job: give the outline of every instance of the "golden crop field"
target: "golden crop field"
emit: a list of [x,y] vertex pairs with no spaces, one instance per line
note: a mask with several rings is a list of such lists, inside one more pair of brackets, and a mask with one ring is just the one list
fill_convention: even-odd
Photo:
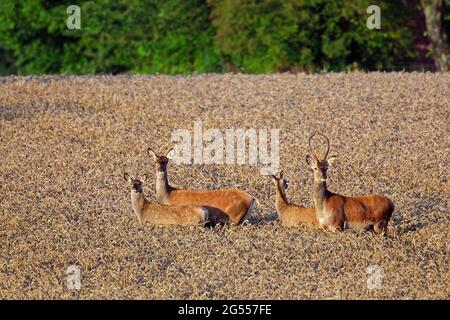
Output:
[[[0,299],[300,299],[450,299],[449,253],[449,147],[450,73],[340,73],[308,75],[303,74],[159,76],[7,77],[0,80]],[[155,165],[146,152],[148,146],[164,154],[172,146],[171,133],[177,129],[192,129],[195,120],[201,120],[205,128],[280,129],[280,163],[290,184],[286,194],[292,202],[312,207],[312,174],[305,162],[310,134],[317,131],[327,134],[331,142],[331,153],[337,155],[337,162],[329,171],[329,190],[347,195],[378,193],[393,199],[395,206],[387,237],[349,231],[335,233],[304,227],[285,229],[278,222],[274,204],[274,186],[269,178],[261,175],[259,166],[218,164],[168,165],[171,185],[193,189],[238,188],[249,192],[259,200],[249,225],[208,228],[198,226],[140,227],[131,207],[130,188],[123,179],[123,172],[149,174],[143,189],[149,199],[155,200]],[[68,289],[67,269],[73,265],[80,269],[81,289]],[[382,285],[369,289],[370,266],[379,266]]]

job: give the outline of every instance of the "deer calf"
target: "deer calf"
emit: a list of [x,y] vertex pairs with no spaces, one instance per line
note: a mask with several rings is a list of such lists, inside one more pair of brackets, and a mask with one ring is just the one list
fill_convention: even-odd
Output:
[[287,227],[292,227],[300,225],[306,225],[312,227],[318,227],[318,221],[317,221],[315,208],[307,208],[297,205],[289,203],[287,199],[285,191],[288,187],[288,183],[283,177],[283,171],[281,171],[278,176],[274,174],[270,176],[275,184],[276,197],[275,198],[275,204],[278,215],[281,222],[282,226]]
[[340,229],[371,230],[378,234],[386,232],[388,223],[394,210],[394,204],[389,198],[379,195],[373,195],[349,197],[330,192],[327,188],[327,172],[329,167],[337,156],[328,156],[330,145],[329,140],[325,135],[319,134],[326,139],[327,145],[326,153],[323,157],[319,157],[314,153],[311,145],[311,141],[315,134],[309,137],[309,145],[311,156],[307,154],[306,161],[313,171],[314,178],[313,189],[313,198],[316,210],[317,219],[321,227],[332,230]]
[[199,224],[205,225],[212,224],[222,224],[227,223],[228,217],[217,209],[203,206],[189,205],[171,205],[153,204],[146,199],[143,192],[143,184],[146,180],[148,176],[144,175],[137,179],[125,173],[124,176],[124,180],[130,184],[131,190],[131,198],[133,209],[140,223],[143,224],[147,222],[156,225],[170,225]]

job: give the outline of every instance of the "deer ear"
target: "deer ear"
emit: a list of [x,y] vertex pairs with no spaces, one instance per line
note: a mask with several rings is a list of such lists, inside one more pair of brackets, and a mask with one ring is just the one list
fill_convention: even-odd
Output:
[[338,157],[334,155],[333,155],[331,156],[327,159],[327,161],[328,165],[332,165],[336,159]]
[[171,149],[170,149],[166,155],[166,156],[169,160],[173,159],[175,153],[173,148]]
[[145,174],[143,175],[141,175],[140,180],[141,182],[145,182],[147,179],[147,175]]
[[281,170],[279,174],[280,179],[282,179],[284,175],[284,170]]
[[128,182],[131,182],[132,178],[128,173],[124,173],[124,180]]
[[306,163],[312,168],[314,168],[314,162],[312,157],[308,155],[306,157]]
[[272,176],[274,180],[279,180],[280,178],[280,171],[276,171],[272,173],[271,176],[271,178]]
[[149,147],[147,151],[150,158],[154,157],[152,158],[156,161],[157,160],[157,156],[155,152],[150,148]]

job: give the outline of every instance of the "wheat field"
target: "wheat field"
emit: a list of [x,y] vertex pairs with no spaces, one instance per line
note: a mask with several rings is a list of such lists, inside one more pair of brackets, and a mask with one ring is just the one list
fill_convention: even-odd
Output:
[[[383,299],[450,299],[449,255],[449,144],[450,74],[416,73],[339,73],[309,75],[301,74],[245,75],[239,74],[178,76],[53,76],[0,78],[0,299]],[[291,202],[313,207],[311,194],[312,174],[305,162],[309,134],[318,131],[326,133],[331,141],[331,153],[338,155],[337,162],[329,171],[329,190],[347,195],[379,193],[392,199],[396,207],[390,223],[388,237],[349,231],[334,233],[302,227],[286,229],[279,224],[274,206],[274,187],[269,178],[261,175],[257,165],[168,165],[171,185],[197,189],[240,188],[255,196],[259,202],[249,225],[208,228],[197,226],[141,227],[132,210],[128,186],[123,180],[123,172],[148,174],[150,180],[143,187],[148,199],[155,200],[155,166],[146,153],[148,146],[162,153],[171,148],[171,131],[181,128],[191,129],[195,120],[202,120],[204,128],[280,129],[280,163],[290,184],[286,194]],[[74,264],[81,271],[81,289],[72,291],[67,286],[67,269]],[[370,266],[377,266],[381,272],[381,286],[369,289]]]

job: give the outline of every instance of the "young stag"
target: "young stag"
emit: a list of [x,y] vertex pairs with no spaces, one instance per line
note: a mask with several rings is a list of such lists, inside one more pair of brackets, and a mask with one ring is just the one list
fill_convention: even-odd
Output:
[[293,204],[289,203],[286,196],[285,191],[288,187],[288,183],[283,177],[283,171],[281,171],[278,176],[274,174],[271,177],[275,185],[276,194],[275,203],[276,208],[281,224],[285,227],[292,227],[300,225],[306,225],[312,227],[318,226],[318,222],[316,217],[316,213],[314,208],[307,208],[303,207]]
[[143,224],[147,222],[158,225],[176,225],[191,224],[189,223],[206,225],[211,224],[223,224],[228,221],[228,217],[216,209],[202,206],[188,205],[171,205],[151,204],[145,197],[143,191],[143,183],[147,178],[146,174],[137,179],[125,173],[123,178],[131,185],[131,198],[133,209],[140,223]]
[[339,229],[372,230],[377,234],[386,232],[388,223],[394,210],[394,205],[392,201],[386,197],[378,195],[348,197],[330,192],[327,188],[327,172],[329,167],[335,160],[337,156],[328,156],[330,145],[329,140],[325,135],[319,134],[326,139],[327,147],[324,157],[319,158],[313,151],[311,144],[312,139],[315,135],[314,133],[309,139],[309,145],[311,156],[307,154],[306,161],[313,171],[314,178],[313,189],[313,198],[316,210],[316,215],[320,226],[326,229],[335,230]]
[[153,158],[156,164],[157,177],[156,186],[156,198],[158,203],[175,205],[186,204],[202,205],[220,209],[228,216],[231,223],[238,224],[248,220],[254,207],[254,198],[244,191],[238,190],[199,190],[177,189],[169,185],[167,171],[167,167],[169,160],[173,158],[174,154],[173,148],[164,156],[157,155],[150,147],[147,154]]

